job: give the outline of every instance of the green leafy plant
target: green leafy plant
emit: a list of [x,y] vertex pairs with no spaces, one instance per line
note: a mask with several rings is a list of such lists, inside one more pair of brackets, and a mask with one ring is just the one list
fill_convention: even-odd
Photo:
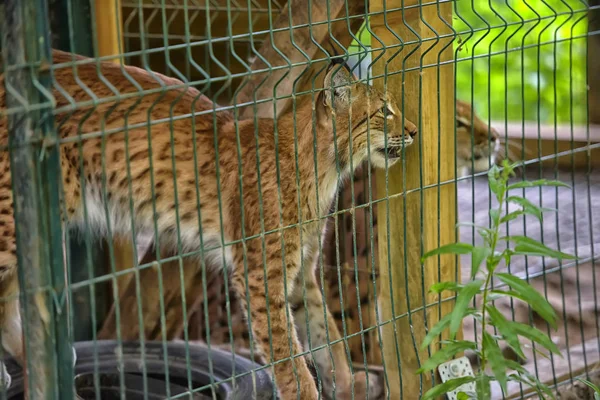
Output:
[[[556,329],[556,313],[546,299],[524,280],[511,274],[496,271],[502,262],[509,266],[512,256],[540,256],[561,259],[576,259],[571,255],[551,249],[539,242],[526,236],[500,236],[500,225],[523,215],[532,215],[541,220],[544,213],[555,210],[538,207],[526,199],[513,194],[516,189],[540,186],[568,186],[561,182],[548,180],[525,181],[509,184],[509,180],[517,166],[504,161],[502,170],[495,165],[488,173],[489,186],[499,205],[489,211],[491,222],[490,227],[474,226],[485,242],[481,247],[465,243],[457,243],[446,245],[426,253],[422,259],[443,254],[471,254],[472,263],[470,279],[467,283],[445,282],[437,283],[430,288],[430,292],[438,294],[444,291],[456,292],[456,302],[452,312],[440,320],[428,333],[421,346],[427,348],[444,330],[449,329],[450,340],[442,341],[443,346],[428,359],[417,372],[426,373],[434,370],[442,363],[467,350],[473,351],[480,360],[480,368],[475,376],[449,380],[431,389],[424,395],[424,399],[431,399],[458,388],[465,383],[475,382],[478,400],[488,400],[491,395],[490,382],[495,379],[506,394],[508,381],[517,381],[534,388],[541,398],[554,398],[551,391],[517,362],[505,358],[499,345],[502,340],[521,358],[525,358],[519,338],[530,340],[555,354],[560,355],[559,349],[545,333],[531,326],[508,320],[503,315],[494,305],[494,300],[504,297],[511,297],[525,302],[551,326]],[[477,335],[476,342],[456,339],[456,335],[465,317],[474,317],[482,326],[482,335]],[[507,203],[518,205],[520,209],[502,215]],[[501,289],[491,287],[492,278],[504,284]],[[475,309],[472,305],[475,295],[481,295],[481,300]],[[471,398],[465,392],[459,392],[458,399]],[[490,333],[489,326],[495,327],[495,334]],[[487,366],[491,371],[491,375],[486,374]]]
[[580,378],[578,380],[587,386],[594,391],[594,399],[596,400],[600,400],[600,387],[599,387],[590,381]]

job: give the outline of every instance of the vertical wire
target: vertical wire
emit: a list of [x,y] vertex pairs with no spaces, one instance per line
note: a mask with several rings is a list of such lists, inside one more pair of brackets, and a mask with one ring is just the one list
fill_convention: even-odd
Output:
[[[417,45],[402,58],[402,82],[405,82],[405,75],[407,60],[422,46],[422,38],[414,28],[407,23],[404,0],[401,0],[401,7],[402,22],[405,26],[417,39]],[[386,209],[386,234],[388,254],[387,260],[389,273],[392,277],[391,260],[389,251],[391,247],[390,230],[390,223],[391,219],[389,203],[389,181],[388,158],[386,153],[385,162],[385,175],[386,187],[385,192],[388,205]],[[404,238],[403,243],[404,252],[403,269],[405,279],[405,293],[410,293],[409,286],[408,267],[408,228],[406,218],[403,218],[403,225]],[[402,157],[402,191],[405,195],[402,203],[404,215],[407,215],[407,197],[406,160],[405,156],[406,150],[403,136]],[[422,132],[422,100],[421,85],[422,59],[419,63],[419,95],[418,102],[417,129]],[[384,77],[384,92],[388,92],[388,71],[390,63],[402,50],[403,46],[386,61]],[[396,332],[396,313],[394,309],[394,301],[391,302],[396,350],[398,359],[400,361],[400,354]],[[422,141],[419,140],[419,169],[420,197],[422,194]],[[392,33],[396,40],[404,44],[400,38],[391,28],[388,22],[385,1],[383,11],[385,27]],[[418,367],[421,363],[418,348],[414,334],[411,328],[411,339]],[[413,327],[410,296],[406,297],[408,324]],[[400,108],[402,115],[406,115],[405,108],[405,94],[403,91]],[[386,147],[388,146],[387,123],[387,117],[384,121],[385,130],[384,141]],[[419,376],[419,394],[423,394],[423,377]],[[391,297],[394,298],[392,283],[390,279],[390,289]],[[400,384],[402,386],[401,368],[399,368]],[[422,215],[420,215],[420,227],[422,232]],[[424,268],[421,264],[421,277],[424,273]],[[422,205],[422,196],[419,201]],[[401,389],[401,398],[403,390]]]
[[[226,261],[226,247],[228,244],[225,239],[225,230],[223,204],[221,185],[220,158],[219,154],[218,125],[216,115],[216,99],[226,89],[227,85],[225,85],[216,92],[213,92],[212,85],[210,90],[213,101],[213,131],[215,155],[217,190],[217,195],[219,207],[219,221],[222,261],[223,265],[227,265]],[[209,0],[206,0],[206,19],[207,25],[206,30],[206,34],[208,38],[208,50],[209,59],[213,61],[220,69],[228,75],[230,75],[230,71],[219,61],[215,55],[211,40],[212,34],[212,20],[210,17],[210,7]],[[226,303],[226,307],[229,324],[229,328],[231,331],[231,312],[229,308],[229,283],[226,268],[223,268],[223,280],[225,288]],[[216,395],[211,384],[213,399]],[[210,77],[210,71],[206,70],[207,73]]]
[[[371,168],[367,168],[367,176],[369,199],[369,214],[370,218],[369,222],[370,242],[371,249],[375,249],[374,215],[373,210],[373,190]],[[385,45],[379,37],[371,30],[368,18],[364,25],[371,37],[371,50],[372,48],[372,40],[375,39],[383,47],[383,51],[375,58],[371,57],[371,61],[367,68],[367,82],[371,83],[373,78],[371,73],[374,64],[383,58],[386,51]],[[380,313],[378,301],[375,301],[375,310],[377,333],[379,348],[382,359],[382,365],[385,365],[385,353],[383,349],[383,340],[380,328],[389,321],[382,321]],[[375,251],[372,251],[371,256],[372,273],[371,278],[373,283],[374,297],[377,298],[377,278],[375,266],[376,262]],[[367,120],[367,161],[370,166],[371,158],[371,143],[370,120]],[[394,323],[394,317],[392,321],[394,332],[394,336],[396,343],[396,359],[401,370],[399,353],[397,343],[397,330]],[[385,385],[388,399],[389,399],[390,385],[386,367],[383,371]],[[399,371],[400,379],[400,389],[402,392],[402,382],[401,371]],[[365,0],[365,7],[368,8],[368,1]],[[400,39],[401,47],[400,52],[404,44]],[[387,189],[387,174],[386,176],[386,191]],[[367,105],[370,113],[370,104]],[[351,188],[354,183],[351,179]],[[379,233],[379,224],[378,229],[377,233]],[[388,228],[387,234],[390,233]]]

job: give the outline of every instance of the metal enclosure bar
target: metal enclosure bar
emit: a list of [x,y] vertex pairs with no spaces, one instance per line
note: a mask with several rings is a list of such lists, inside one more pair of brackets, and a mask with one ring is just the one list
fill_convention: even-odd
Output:
[[72,373],[72,356],[68,310],[68,292],[66,287],[63,251],[63,238],[61,226],[60,177],[59,148],[52,117],[53,101],[49,88],[51,83],[51,55],[46,2],[42,0],[6,0],[5,5],[4,36],[6,105],[16,111],[8,116],[9,142],[16,232],[20,302],[23,329],[26,373],[25,378],[26,397],[30,399],[56,399],[67,400],[73,398]]

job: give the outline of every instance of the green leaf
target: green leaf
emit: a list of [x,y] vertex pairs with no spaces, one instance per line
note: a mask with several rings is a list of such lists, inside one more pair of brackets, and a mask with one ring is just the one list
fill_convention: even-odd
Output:
[[544,399],[544,394],[551,399],[555,399],[554,395],[548,386],[540,382],[535,376],[530,373],[518,363],[512,360],[507,360],[507,367],[514,370],[518,372],[517,374],[510,374],[508,377],[509,380],[519,382],[534,388],[540,397]]
[[509,196],[506,200],[507,202],[520,205],[523,212],[530,215],[534,215],[537,219],[541,221],[544,212],[557,211],[556,209],[552,209],[539,207],[535,205],[525,198],[520,197],[516,196]]
[[482,346],[485,350],[485,355],[490,365],[496,379],[499,383],[505,395],[507,392],[507,383],[505,359],[504,358],[496,340],[491,335],[484,331],[483,336]]
[[433,370],[440,364],[449,360],[455,355],[460,352],[467,350],[476,348],[476,343],[469,341],[452,341],[436,352],[427,360],[423,364],[415,373],[420,374]]
[[557,316],[554,310],[548,301],[540,294],[533,287],[523,280],[513,275],[505,273],[497,273],[495,276],[499,278],[504,283],[510,286],[517,295],[516,297],[510,292],[504,292],[507,294],[520,299],[527,303],[537,313],[556,330],[556,322]]
[[469,400],[471,399],[467,394],[463,392],[459,392],[457,395],[457,400]]
[[458,292],[465,286],[456,282],[439,282],[432,285],[429,290],[430,293],[438,294],[446,290]]
[[[452,319],[452,314],[448,314],[443,317],[440,321],[431,328],[422,343],[421,350],[425,348],[448,327]],[[471,315],[476,314],[477,310],[473,308],[466,309],[466,315]]]
[[527,345],[525,346],[531,349],[531,350],[541,357],[547,359],[547,360],[551,360],[550,356],[551,355],[547,354],[541,350],[541,346],[533,346]]
[[513,349],[518,356],[524,359],[526,358],[521,348],[518,336],[512,329],[508,321],[496,307],[489,305],[485,307],[488,312],[490,320],[492,325],[495,326],[502,335],[507,344]]
[[526,188],[544,186],[565,187],[570,188],[570,186],[560,181],[554,180],[550,180],[540,179],[542,180],[528,181],[524,181],[513,184],[507,186],[506,191],[513,190],[511,189]]
[[529,374],[529,373],[521,364],[516,361],[509,359],[505,359],[505,363],[507,368],[515,371],[521,374]]
[[540,397],[540,399],[544,399],[545,398],[539,389],[537,389],[535,383],[534,383],[519,374],[514,373],[516,374],[512,374],[508,375],[507,379],[510,381],[518,382],[522,384],[526,387],[530,387],[534,389]]
[[500,239],[510,241],[516,244],[513,254],[520,255],[547,257],[555,258],[560,260],[565,259],[577,259],[577,257],[555,250],[549,248],[540,242],[525,236],[515,235],[517,236],[511,236],[503,237]]
[[490,383],[491,379],[488,375],[481,373],[483,374],[478,375],[476,381],[476,385],[477,399],[486,400],[491,398],[491,390]]
[[585,379],[581,378],[577,378],[577,380],[578,380],[589,387],[593,390],[595,394],[600,394],[600,387],[599,387],[593,383]]
[[503,167],[502,176],[506,181],[510,176],[514,176],[514,170],[522,164],[517,162],[511,164],[508,160],[504,159],[502,163],[502,169]]
[[500,223],[505,223],[513,220],[525,214],[526,213],[522,210],[516,210],[518,211],[514,211],[505,215],[500,219]]
[[492,230],[487,227],[475,224],[476,223],[468,222],[460,222],[456,224],[457,227],[464,226],[469,226],[474,228],[477,230],[482,230],[487,232],[488,233],[492,233]]
[[523,324],[515,322],[509,322],[513,331],[517,334],[527,338],[541,345],[553,353],[558,355],[562,357],[559,349],[551,340],[546,334],[536,328]]
[[471,252],[473,247],[471,244],[463,243],[454,243],[452,244],[445,245],[433,250],[426,253],[422,256],[421,261],[423,263],[425,259],[435,255],[450,254],[467,254]]
[[457,227],[462,226],[470,226],[476,229],[480,236],[486,240],[489,244],[489,239],[493,233],[493,231],[489,228],[474,224],[475,223],[469,222],[462,222],[457,224]]
[[527,301],[519,294],[511,290],[492,290],[488,296],[489,300],[496,300],[501,297],[507,296],[515,298],[524,302],[527,303]]
[[453,340],[458,330],[462,324],[462,321],[466,313],[468,306],[472,299],[479,291],[483,282],[482,280],[475,280],[466,284],[460,292],[458,296],[453,310],[451,314],[450,332],[450,336]]
[[449,380],[441,384],[434,387],[425,393],[422,399],[424,400],[435,399],[443,395],[456,389],[464,384],[474,382],[476,378],[472,376],[467,376]]
[[500,211],[497,209],[491,209],[489,210],[490,218],[491,216],[493,226],[498,226],[500,222]]
[[497,198],[500,198],[500,193],[501,187],[499,181],[498,183],[499,174],[499,170],[497,166],[493,165],[488,171],[488,179],[489,185],[491,192],[495,194]]
[[508,248],[506,248],[501,254],[500,258],[505,260],[506,264],[509,265],[510,263],[510,259],[514,253],[512,249]]
[[481,263],[491,254],[491,249],[487,247],[474,246],[472,250],[472,254],[471,256],[472,260],[471,279],[474,279],[478,272],[480,268]]

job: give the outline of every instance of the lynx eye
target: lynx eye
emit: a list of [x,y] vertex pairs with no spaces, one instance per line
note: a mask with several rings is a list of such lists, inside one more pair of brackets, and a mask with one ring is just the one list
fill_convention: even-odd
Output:
[[456,122],[457,129],[458,128],[468,128],[468,126],[465,122],[465,121],[461,119],[457,119]]
[[387,119],[391,119],[393,118],[395,114],[392,109],[388,106],[381,108],[381,113],[386,116]]

